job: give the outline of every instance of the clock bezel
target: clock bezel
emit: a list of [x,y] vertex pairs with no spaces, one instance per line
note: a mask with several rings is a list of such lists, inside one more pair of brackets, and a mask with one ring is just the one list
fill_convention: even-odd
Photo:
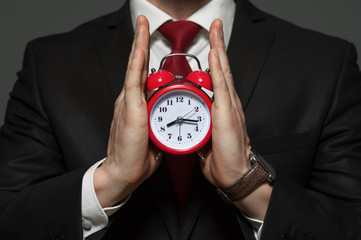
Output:
[[178,155],[184,155],[188,154],[193,153],[205,146],[206,143],[210,140],[212,133],[212,122],[210,118],[210,125],[207,133],[202,141],[192,147],[184,149],[177,149],[171,148],[165,145],[155,137],[151,127],[150,115],[154,105],[161,96],[171,91],[182,90],[187,90],[196,94],[201,97],[206,104],[209,110],[210,116],[211,116],[212,101],[206,93],[200,89],[192,85],[184,84],[173,84],[160,89],[160,90],[153,94],[149,100],[147,109],[148,111],[148,128],[149,136],[152,142],[160,149],[168,153]]

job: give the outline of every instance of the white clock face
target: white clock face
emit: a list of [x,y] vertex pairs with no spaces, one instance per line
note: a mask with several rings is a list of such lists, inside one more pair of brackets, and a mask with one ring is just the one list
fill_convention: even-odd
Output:
[[154,135],[162,144],[170,148],[181,150],[188,149],[197,145],[205,138],[211,125],[211,119],[210,112],[205,102],[199,95],[187,90],[181,90],[177,89],[166,93],[159,97],[152,108],[150,115],[150,125]]

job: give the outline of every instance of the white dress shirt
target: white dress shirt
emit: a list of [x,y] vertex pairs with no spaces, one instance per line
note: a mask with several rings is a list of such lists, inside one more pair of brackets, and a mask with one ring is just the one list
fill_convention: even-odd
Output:
[[[201,30],[189,46],[186,52],[197,56],[201,63],[203,70],[208,68],[208,56],[210,48],[209,40],[208,36],[211,23],[218,18],[223,21],[224,40],[227,48],[230,39],[236,7],[234,0],[212,0],[198,10],[187,19],[196,23],[202,27]],[[149,22],[150,38],[150,48],[149,71],[152,68],[158,69],[160,62],[163,57],[171,52],[171,46],[168,40],[164,38],[162,34],[157,29],[165,22],[171,20],[176,20],[152,4],[145,0],[130,0],[130,8],[133,27],[135,29],[137,16],[142,15],[146,16]],[[116,212],[126,201],[120,205],[102,209],[95,193],[93,182],[93,176],[95,169],[105,160],[103,159],[92,166],[85,174],[83,178],[82,195],[82,204],[83,234],[84,238],[104,228],[108,225],[108,216]],[[262,222],[254,219],[247,218],[251,223],[254,228],[256,238],[259,239],[260,235]],[[190,65],[193,70],[198,70],[195,60],[190,59]]]

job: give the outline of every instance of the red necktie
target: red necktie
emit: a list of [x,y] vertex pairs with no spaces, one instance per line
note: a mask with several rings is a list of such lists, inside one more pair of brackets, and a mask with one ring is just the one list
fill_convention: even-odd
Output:
[[[158,29],[162,34],[165,38],[169,40],[172,46],[172,53],[185,53],[185,51],[188,46],[192,41],[201,29],[199,25],[190,21],[170,21],[165,23]],[[178,75],[183,76],[184,80],[188,75],[192,71],[187,60],[185,56],[175,56],[167,59],[164,64],[162,69],[169,71],[174,75]]]
[[[180,220],[182,222],[185,207],[189,191],[196,158],[195,154],[191,155],[179,156],[170,155],[166,155],[167,166],[169,171],[176,196]],[[201,29],[201,27],[195,23],[188,21],[170,21],[165,23],[158,29],[165,38],[169,40],[172,46],[172,53],[184,53],[187,47],[192,41]],[[191,69],[185,56],[176,56],[167,58],[162,68],[162,69],[170,72],[174,75],[183,76],[184,80],[192,70]]]

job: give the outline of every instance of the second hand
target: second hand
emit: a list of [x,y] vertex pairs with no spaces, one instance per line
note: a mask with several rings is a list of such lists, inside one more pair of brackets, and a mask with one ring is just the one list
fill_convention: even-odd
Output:
[[181,117],[183,118],[192,112],[197,108],[195,106],[192,110],[183,116]]

